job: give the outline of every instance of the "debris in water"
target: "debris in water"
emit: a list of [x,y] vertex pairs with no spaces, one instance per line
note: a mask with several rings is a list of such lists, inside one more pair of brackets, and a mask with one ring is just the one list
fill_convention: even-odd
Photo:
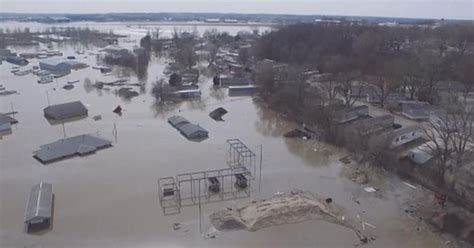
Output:
[[65,85],[61,88],[68,90],[70,90],[74,88],[74,85],[72,84],[67,84]]
[[377,189],[373,187],[368,187],[364,188],[365,191],[369,193],[372,193],[377,191]]
[[213,225],[205,235],[205,238],[209,239],[213,239],[217,237],[219,232]]
[[417,187],[413,185],[406,182],[404,182],[405,185],[413,189],[417,189]]
[[377,227],[369,223],[365,222],[361,223],[365,226],[368,226],[374,229]]
[[140,94],[136,91],[132,90],[133,89],[129,87],[125,87],[118,90],[118,95],[121,97],[125,97],[123,98],[129,99],[137,96]]
[[121,115],[123,110],[121,106],[119,105],[112,111],[115,113],[119,115]]
[[294,129],[294,130],[288,132],[283,135],[284,137],[291,138],[297,138],[295,137],[306,139],[310,139],[311,137],[312,136],[308,133],[302,130],[298,129]]
[[173,230],[176,230],[174,231],[179,230],[181,229],[181,224],[179,223],[173,223]]
[[102,116],[100,115],[95,115],[93,118],[94,121],[98,121],[102,119]]
[[345,164],[350,164],[351,162],[350,157],[348,156],[347,156],[340,158],[339,161]]

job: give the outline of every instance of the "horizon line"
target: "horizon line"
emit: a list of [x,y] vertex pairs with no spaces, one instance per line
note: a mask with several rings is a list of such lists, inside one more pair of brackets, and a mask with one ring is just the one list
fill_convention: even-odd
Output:
[[59,12],[54,12],[50,13],[44,12],[35,13],[29,12],[0,12],[0,16],[4,14],[31,15],[99,15],[122,14],[183,14],[204,14],[235,15],[263,15],[289,16],[312,17],[339,17],[368,18],[375,18],[398,19],[427,20],[444,20],[467,21],[474,21],[474,19],[454,18],[432,17],[413,17],[391,16],[386,16],[370,15],[366,16],[356,15],[349,15],[327,14],[306,14],[284,13],[262,13],[254,12],[250,13],[236,12],[171,12],[149,12],[145,11],[141,12],[137,11],[133,12],[123,12],[119,11],[117,12],[82,12],[84,13],[77,12],[73,13]]

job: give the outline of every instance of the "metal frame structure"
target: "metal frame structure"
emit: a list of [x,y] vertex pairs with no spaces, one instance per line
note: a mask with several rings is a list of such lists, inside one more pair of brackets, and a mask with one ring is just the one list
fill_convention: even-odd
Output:
[[[229,168],[180,174],[176,176],[178,187],[182,193],[181,196],[181,206],[189,206],[199,204],[215,202],[248,197],[250,196],[250,185],[251,173],[242,167],[242,168],[236,170]],[[241,189],[235,185],[236,181],[236,174],[241,174],[247,178],[247,187],[242,189]],[[219,182],[219,192],[214,193],[209,189],[210,185],[209,178],[215,177]],[[183,192],[189,192],[186,194]]]
[[257,158],[256,154],[252,151],[243,143],[238,139],[227,139],[226,158],[226,162],[229,167],[234,170],[240,169],[242,167],[249,171],[253,180],[256,175],[256,158]]
[[[172,214],[176,214],[180,213],[181,203],[180,191],[173,177],[166,177],[158,179],[159,193],[159,198],[160,204],[165,215]],[[165,191],[166,192],[172,192],[172,195],[166,195]]]
[[238,139],[227,139],[226,162],[229,168],[210,170],[179,174],[175,177],[166,177],[158,179],[159,197],[159,201],[165,215],[179,214],[182,206],[188,206],[199,205],[201,215],[201,204],[230,200],[249,197],[251,193],[251,186],[250,181],[255,179],[256,173],[256,155],[244,144]]

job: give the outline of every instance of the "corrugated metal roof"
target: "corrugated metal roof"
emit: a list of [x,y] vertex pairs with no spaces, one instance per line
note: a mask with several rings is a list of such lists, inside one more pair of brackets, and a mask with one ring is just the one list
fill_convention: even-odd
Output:
[[51,218],[52,204],[52,184],[42,182],[32,187],[30,197],[28,202],[26,211],[25,216],[25,222],[29,222],[40,221]]
[[45,145],[40,146],[39,150],[33,152],[35,158],[44,163],[46,163],[54,161],[68,157],[79,155],[80,156],[92,153],[99,149],[111,146],[111,142],[107,140],[103,139],[90,135],[81,135],[77,136],[59,140]]
[[78,117],[85,116],[89,113],[88,112],[87,108],[79,101],[74,101],[76,102],[72,102],[54,105],[49,106],[44,109],[44,113],[47,118],[55,120],[64,120],[73,118]]

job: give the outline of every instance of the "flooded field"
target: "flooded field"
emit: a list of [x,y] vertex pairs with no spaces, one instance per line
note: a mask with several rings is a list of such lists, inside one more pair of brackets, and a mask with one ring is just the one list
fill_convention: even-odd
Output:
[[[97,48],[88,49],[84,55],[78,55],[73,52],[84,47],[54,47],[61,50],[65,56],[72,55],[91,66],[77,71],[48,84],[38,84],[35,75],[16,76],[9,72],[14,65],[4,62],[0,67],[0,82],[9,90],[17,90],[19,94],[0,97],[0,112],[19,111],[14,117],[20,122],[12,127],[12,134],[4,136],[0,141],[0,247],[352,247],[360,242],[351,230],[325,222],[311,221],[268,228],[254,232],[238,231],[217,233],[215,238],[209,239],[204,236],[211,227],[208,217],[212,212],[228,207],[236,207],[256,199],[270,197],[279,192],[286,192],[296,189],[312,191],[323,197],[329,197],[348,210],[348,215],[375,226],[371,232],[376,239],[367,247],[444,247],[444,241],[437,235],[425,229],[420,230],[418,220],[410,218],[404,211],[412,199],[424,194],[420,189],[414,190],[393,177],[377,180],[378,193],[367,193],[362,186],[343,176],[341,172],[344,166],[338,159],[347,155],[345,151],[312,140],[288,139],[281,135],[296,126],[250,97],[228,97],[226,89],[214,89],[212,79],[201,76],[199,85],[202,92],[201,100],[162,105],[157,105],[151,93],[152,84],[162,75],[166,59],[154,58],[149,66],[145,87],[134,87],[141,95],[128,100],[120,98],[113,88],[106,90],[84,88],[84,79],[112,81],[128,74],[116,66],[110,75],[104,75],[91,67],[96,65],[96,57],[88,52],[97,52]],[[199,232],[199,212],[197,207],[183,207],[180,215],[164,216],[158,201],[158,178],[201,170],[225,168],[225,141],[237,137],[256,153],[263,146],[262,180],[260,190],[257,181],[253,182],[251,198],[202,205],[203,229]],[[78,157],[43,165],[32,157],[32,152],[42,145],[67,136],[71,137],[81,134],[96,134],[113,141],[113,147],[85,157]],[[40,234],[26,234],[23,230],[24,213],[31,187],[42,180],[53,184],[54,199],[53,230]],[[43,117],[43,109],[49,104],[81,100],[89,110],[88,118],[60,125],[52,125]],[[167,117],[178,114],[209,130],[209,138],[201,142],[188,141],[167,123]],[[229,110],[224,122],[216,122],[207,114],[218,106]],[[137,33],[136,27],[122,24],[109,24],[124,34],[135,34],[138,40],[144,29]],[[72,80],[80,80],[71,91],[61,87]],[[119,116],[111,111],[119,104],[123,109],[123,115]],[[172,230],[173,222],[183,224],[182,230]],[[222,27],[232,32],[246,27]],[[32,59],[27,67],[38,65],[39,59]],[[130,83],[138,82],[136,75],[130,73]],[[15,53],[31,50],[15,47]],[[92,120],[94,115],[102,115],[102,120]],[[118,136],[112,135],[115,126]]]

